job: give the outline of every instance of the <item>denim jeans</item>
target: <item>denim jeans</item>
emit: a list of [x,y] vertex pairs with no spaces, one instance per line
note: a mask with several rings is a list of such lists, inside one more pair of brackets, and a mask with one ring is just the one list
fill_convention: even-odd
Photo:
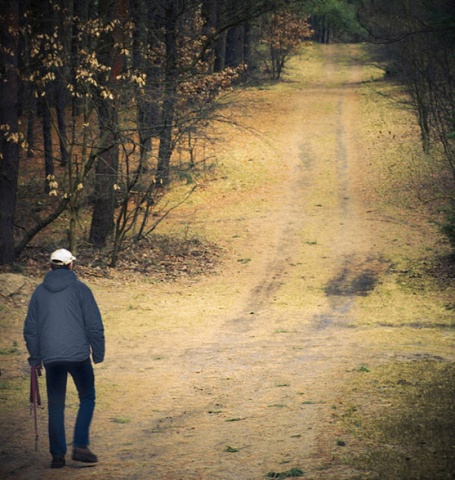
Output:
[[52,456],[65,456],[67,449],[65,431],[65,404],[68,373],[72,376],[74,382],[78,393],[80,403],[75,426],[74,433],[73,446],[78,447],[85,447],[89,445],[89,431],[95,406],[95,393],[94,372],[90,359],[80,362],[56,362],[45,365],[46,373],[46,382],[48,401],[48,411],[49,419],[48,426],[49,434],[50,452]]

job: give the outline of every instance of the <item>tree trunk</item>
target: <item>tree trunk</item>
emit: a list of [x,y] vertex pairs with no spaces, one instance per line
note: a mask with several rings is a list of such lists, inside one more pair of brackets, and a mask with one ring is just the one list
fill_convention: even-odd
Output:
[[[217,0],[203,0],[202,5],[202,15],[204,19],[204,23],[203,32],[207,37],[211,39],[211,43],[209,49],[203,56],[204,61],[207,61],[215,52],[215,60],[216,58],[216,42],[213,37],[217,27],[218,12],[219,4]],[[211,74],[215,69],[215,63],[213,60],[210,65],[209,64]]]
[[[54,104],[54,100],[53,96],[54,90],[52,83],[50,81],[46,81],[43,86],[44,90],[39,93],[44,93],[44,96],[40,96],[39,104],[38,106],[40,115],[42,119],[43,142],[45,170],[45,192],[50,193],[49,182],[54,174],[54,163],[52,139],[52,125],[51,110]],[[51,6],[47,1],[42,4],[44,18],[49,21],[43,22],[42,29],[44,35],[52,36],[52,28],[55,21]],[[41,65],[41,74],[43,77],[47,74],[49,70],[46,66]],[[41,48],[43,56],[45,53],[45,48],[42,44]]]
[[51,113],[46,99],[49,97],[50,87],[48,84],[45,89],[46,93],[46,98],[41,100],[40,111],[42,119],[43,137],[44,156],[45,170],[45,192],[49,193],[50,190],[49,185],[50,177],[54,175],[53,147],[52,146],[52,132]]
[[9,129],[8,133],[2,132],[0,136],[0,151],[2,158],[0,165],[0,265],[10,264],[14,262],[15,255],[14,250],[14,217],[16,205],[16,194],[18,178],[19,146],[17,137],[18,131],[18,108],[19,80],[17,68],[18,64],[18,53],[16,49],[17,40],[13,37],[19,32],[19,3],[15,0],[2,1],[3,9],[0,24],[0,45],[4,48],[0,48],[0,64],[2,80],[0,84],[0,125],[7,125]]
[[30,92],[30,97],[28,114],[27,119],[27,129],[26,133],[27,145],[27,157],[29,158],[33,157],[34,141],[34,131],[35,119],[36,107],[37,103],[34,94],[34,92]]
[[227,32],[222,32],[219,36],[216,43],[215,53],[214,72],[218,72],[222,71],[225,67],[226,63],[225,56],[226,58],[226,50]]
[[139,139],[140,150],[139,171],[148,171],[148,158],[151,154],[152,150],[152,137],[156,134],[159,115],[157,103],[155,97],[157,97],[156,89],[157,79],[156,68],[147,59],[147,48],[155,42],[154,31],[160,27],[157,25],[156,16],[157,13],[146,0],[134,0],[133,7],[133,18],[136,26],[133,39],[133,68],[139,72],[146,74],[146,83],[143,89],[146,95],[141,95],[138,87],[137,118],[137,124]]
[[58,131],[60,150],[60,166],[66,166],[68,162],[67,139],[67,134],[65,118],[66,100],[66,95],[64,85],[64,80],[61,75],[64,75],[62,70],[58,72],[59,76],[57,80],[54,85],[55,87],[55,102],[57,119]]
[[170,0],[165,9],[165,41],[166,49],[165,84],[163,94],[162,121],[162,125],[159,137],[160,142],[158,156],[158,162],[156,174],[156,179],[159,186],[165,186],[169,184],[170,180],[170,160],[173,148],[172,147],[174,120],[176,93],[176,82],[177,42],[176,38],[177,34],[178,6],[178,0]]
[[228,30],[226,42],[226,49],[225,62],[226,66],[231,67],[236,67],[244,63],[244,48],[245,32],[244,25],[238,25],[233,27]]
[[[115,206],[115,186],[117,182],[119,159],[119,147],[118,116],[114,99],[104,98],[98,98],[98,116],[100,132],[100,137],[105,139],[103,144],[108,148],[98,159],[96,170],[95,190],[96,194],[89,239],[92,244],[100,248],[105,246],[108,238],[113,234],[114,228]],[[117,46],[112,59],[112,67],[110,77],[110,87],[115,90],[115,84],[119,83],[117,79],[123,68],[123,59]],[[111,56],[113,45],[121,43],[122,35],[121,28],[116,28],[105,40],[104,48],[106,57],[102,63],[108,64],[106,59]],[[116,0],[114,17],[122,22],[127,18],[126,0]]]
[[[53,83],[54,92],[54,98],[57,121],[57,129],[60,153],[60,166],[66,166],[68,162],[68,144],[66,120],[66,112],[68,96],[65,87],[67,83],[67,69],[57,65],[56,70],[56,79]],[[64,38],[71,38],[72,28],[66,24],[59,11],[53,9],[53,17],[54,27],[58,28]],[[60,0],[59,4],[68,12],[72,12],[72,0]],[[67,42],[63,42],[65,50],[65,54],[69,56],[70,52],[70,48]]]
[[97,162],[96,170],[95,191],[95,200],[93,212],[89,239],[92,244],[100,248],[105,246],[108,238],[113,233],[114,225],[115,201],[115,193],[114,186],[117,181],[118,163],[119,149],[116,141],[117,137],[117,124],[118,120],[114,105],[108,100],[100,100],[101,105],[98,109],[98,115],[100,126],[100,137],[106,139],[104,144],[108,147],[106,151],[101,154]]
[[[252,50],[251,46],[252,40],[251,36],[252,34],[251,27],[249,23],[245,21],[244,28],[244,35],[243,58],[243,62],[249,67],[253,66],[251,62],[252,57],[251,54]],[[242,76],[242,81],[246,81],[247,72],[246,70]]]
[[163,108],[163,126],[159,137],[160,141],[158,155],[158,162],[156,176],[157,184],[160,186],[167,186],[170,182],[170,160],[172,153],[172,146],[174,110],[174,99],[175,91],[169,90],[166,94],[167,98],[165,98]]

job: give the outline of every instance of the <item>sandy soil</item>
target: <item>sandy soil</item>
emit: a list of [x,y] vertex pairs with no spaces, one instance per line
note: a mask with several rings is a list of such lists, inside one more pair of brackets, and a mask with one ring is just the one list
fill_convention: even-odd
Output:
[[[264,107],[271,120],[263,131],[281,164],[276,170],[280,182],[254,186],[249,193],[226,194],[210,212],[196,209],[190,221],[196,225],[204,221],[208,238],[212,229],[225,234],[225,249],[230,255],[216,275],[167,283],[141,281],[124,285],[120,281],[83,278],[94,290],[104,316],[107,338],[107,357],[105,363],[96,367],[98,402],[92,430],[92,447],[101,459],[95,467],[85,467],[69,460],[66,469],[50,471],[44,411],[39,415],[40,447],[35,453],[32,420],[24,413],[22,418],[3,422],[1,478],[36,479],[68,478],[191,480],[257,480],[269,473],[301,468],[308,479],[338,479],[363,478],[339,460],[338,451],[349,446],[338,445],[338,427],[331,413],[342,395],[345,376],[362,365],[373,365],[400,356],[450,354],[453,337],[440,344],[411,339],[383,326],[402,313],[393,307],[394,300],[377,295],[378,286],[392,288],[392,249],[411,251],[424,240],[426,229],[392,217],[375,203],[368,153],[369,138],[359,136],[362,121],[359,83],[364,79],[362,66],[354,62],[342,64],[335,48],[326,48],[322,76],[303,87],[294,79],[282,100],[272,91],[264,91]],[[71,385],[67,413],[69,439],[77,403]],[[416,315],[418,305],[406,315]]]

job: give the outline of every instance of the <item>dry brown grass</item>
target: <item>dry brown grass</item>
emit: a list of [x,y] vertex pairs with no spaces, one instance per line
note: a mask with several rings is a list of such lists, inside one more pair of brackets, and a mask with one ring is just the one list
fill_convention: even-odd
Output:
[[340,460],[354,466],[359,470],[367,473],[363,478],[393,480],[398,479],[445,479],[452,478],[454,474],[455,408],[455,372],[453,365],[438,357],[411,355],[369,369],[367,368],[351,372],[347,381],[345,394],[337,406],[335,416],[341,426],[342,436],[351,447],[348,455]]

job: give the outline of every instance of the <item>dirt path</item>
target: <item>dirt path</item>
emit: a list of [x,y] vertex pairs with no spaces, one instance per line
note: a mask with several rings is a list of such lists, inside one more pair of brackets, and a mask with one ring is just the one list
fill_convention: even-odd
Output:
[[[158,340],[154,334],[152,351],[161,358],[159,369],[153,368],[154,381],[161,391],[160,395],[146,383],[141,394],[136,387],[130,401],[143,404],[144,414],[148,409],[150,400],[157,412],[128,430],[129,440],[121,437],[118,443],[131,443],[131,447],[120,449],[134,461],[107,467],[117,479],[121,468],[123,478],[134,478],[138,462],[142,463],[140,478],[181,479],[258,479],[271,470],[286,470],[292,467],[314,470],[320,458],[322,433],[330,419],[330,410],[341,374],[353,362],[363,363],[362,355],[354,360],[350,335],[339,336],[344,323],[353,322],[351,307],[357,292],[326,294],[319,275],[332,279],[332,288],[349,288],[357,282],[361,290],[371,285],[362,279],[362,264],[369,269],[369,233],[356,214],[358,200],[352,190],[349,177],[353,153],[349,135],[354,82],[359,81],[362,70],[353,66],[347,83],[318,96],[318,105],[310,105],[312,94],[299,96],[288,120],[295,131],[292,138],[289,183],[283,186],[281,201],[258,218],[248,218],[248,230],[255,233],[244,248],[251,251],[253,260],[246,271],[236,275],[240,288],[229,311],[213,316],[191,335],[185,329],[174,331],[171,338],[166,330]],[[281,298],[286,298],[288,284],[303,296],[308,289],[320,290],[315,311],[289,306]],[[325,158],[317,153],[320,149],[318,135],[321,130],[332,145]],[[326,82],[337,81],[335,67],[328,58]],[[305,253],[320,246],[325,253],[320,255]],[[145,371],[154,365],[140,357]],[[319,205],[317,198],[325,198],[328,205]],[[322,117],[317,113],[322,110],[329,112]]]
[[[332,413],[348,372],[363,365],[384,361],[402,348],[399,337],[371,341],[376,325],[356,328],[360,318],[375,317],[378,304],[362,303],[384,279],[390,265],[386,250],[404,226],[385,222],[378,211],[371,210],[364,146],[366,140],[356,137],[360,120],[357,85],[362,79],[362,67],[357,64],[343,64],[333,49],[327,49],[323,78],[302,90],[296,89],[278,120],[275,141],[283,145],[284,183],[275,192],[264,190],[261,194],[275,198],[247,216],[232,217],[226,227],[238,256],[218,275],[193,283],[121,286],[114,282],[97,284],[94,288],[104,314],[108,341],[107,362],[97,369],[98,403],[91,444],[102,460],[95,468],[80,468],[70,461],[67,469],[57,472],[49,471],[44,437],[39,451],[19,460],[10,458],[10,478],[74,478],[76,468],[77,478],[188,480],[260,480],[267,472],[301,468],[309,479],[353,479],[353,471],[332,459],[339,446]],[[76,407],[75,394],[68,408],[69,425]],[[406,352],[419,352],[423,347],[406,343]],[[45,414],[39,426],[45,432]]]

